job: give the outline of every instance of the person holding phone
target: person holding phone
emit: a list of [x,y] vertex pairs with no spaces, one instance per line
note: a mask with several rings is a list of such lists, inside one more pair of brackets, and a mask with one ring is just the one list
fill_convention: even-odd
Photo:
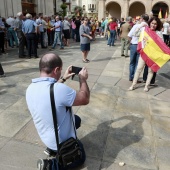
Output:
[[[70,66],[66,69],[65,73],[61,78],[61,73],[63,65],[61,58],[57,55],[52,53],[47,53],[41,58],[39,63],[40,77],[33,79],[31,84],[29,86],[26,91],[26,101],[30,112],[33,118],[34,123],[40,137],[43,143],[52,151],[57,152],[57,146],[56,142],[53,122],[51,105],[50,96],[50,85],[54,82],[54,95],[55,101],[56,111],[58,122],[58,127],[59,143],[65,141],[71,137],[76,138],[74,128],[72,121],[72,117],[74,121],[76,130],[81,124],[81,120],[79,116],[72,114],[72,106],[76,106],[87,105],[89,102],[90,97],[90,93],[89,88],[87,84],[88,74],[87,70],[84,66],[78,74],[79,76],[80,90],[76,92],[75,90],[71,88],[64,84],[65,81],[75,74],[72,71],[72,66]],[[79,141],[83,153],[82,159],[75,164],[68,166],[76,167],[84,163],[86,158],[84,149],[83,144]],[[40,169],[46,169],[46,164],[47,160],[40,159],[41,163]]]
[[81,49],[83,57],[83,62],[86,63],[90,62],[87,58],[88,54],[90,50],[90,40],[92,40],[92,37],[90,35],[90,30],[88,26],[87,27],[88,19],[89,18],[84,18],[83,24],[80,26],[80,31],[79,29],[80,35],[80,41]]

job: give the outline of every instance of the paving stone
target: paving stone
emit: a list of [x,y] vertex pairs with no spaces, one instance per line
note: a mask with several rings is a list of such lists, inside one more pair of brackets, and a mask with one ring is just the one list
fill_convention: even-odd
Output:
[[0,95],[0,108],[2,109],[6,109],[7,108],[15,103],[16,103],[17,100],[21,99],[21,96],[13,94],[5,93],[5,95]]
[[22,169],[28,168],[28,170],[32,168],[32,169],[35,168],[36,170],[36,164],[38,159],[41,157],[44,158],[43,149],[44,148],[33,145],[32,145],[28,143],[24,143],[12,140],[9,142],[1,149],[0,156],[1,163],[0,164],[3,164],[4,166],[8,165],[10,167],[15,167],[19,169],[24,168]]
[[101,161],[93,158],[91,157],[87,157],[87,158],[83,166],[76,168],[73,169],[75,170],[99,170],[100,169]]
[[119,60],[116,64],[116,60],[112,61],[110,61],[106,66],[104,70],[107,69],[105,70],[116,71],[123,71],[123,69],[124,63],[123,63],[120,61]]
[[93,83],[97,82],[97,81],[99,77],[100,76],[94,75],[89,74],[88,77],[87,82],[92,82]]
[[149,105],[147,100],[141,99],[136,100],[135,98],[118,98],[116,109],[120,111],[124,111],[133,113],[137,114],[141,114],[142,115],[148,120],[150,120],[150,114]]
[[121,79],[117,77],[113,77],[107,76],[108,77],[104,76],[100,76],[97,82],[97,83],[101,83],[107,85],[113,85],[113,87],[116,83],[117,85],[117,82]]
[[4,145],[6,145],[6,143],[11,139],[9,138],[5,138],[7,137],[0,136],[0,151],[2,147],[3,149]]
[[[10,170],[8,169],[17,170],[23,170],[23,167],[19,167],[8,165],[3,165],[0,163],[1,170]],[[24,170],[37,170],[37,168],[24,167]]]
[[113,118],[114,110],[115,104],[114,106],[114,102],[116,102],[116,98],[114,97],[109,97],[108,95],[102,94],[95,94],[91,93],[90,103],[86,106],[82,106],[78,111],[77,113],[82,119],[82,123],[89,124],[87,125],[92,125],[96,126],[106,121],[114,119]]
[[162,87],[156,86],[158,87],[150,86],[149,85],[149,89],[148,93],[151,95],[156,96],[165,91],[166,89]]
[[104,69],[98,69],[88,68],[88,74],[100,76],[98,75],[102,75],[101,74],[103,70]]
[[31,143],[35,145],[39,145],[40,146],[45,147],[45,146],[42,142],[40,138],[33,122],[33,120],[32,120],[26,124],[14,137],[16,139],[20,141],[25,142]]
[[87,64],[87,68],[91,68],[100,69],[106,66],[108,62],[108,61],[97,62],[93,61],[95,62],[92,61],[91,62]]
[[110,132],[115,132],[119,133],[120,132],[124,132],[132,135],[145,136],[152,136],[153,134],[151,124],[151,122],[146,119],[140,114],[129,113],[124,111],[125,112],[115,111],[114,112],[114,118],[112,123],[111,126]]
[[169,98],[170,94],[170,89],[166,89],[166,91],[164,91],[156,96],[157,97],[162,100],[165,101],[166,101],[170,102],[170,96]]
[[110,124],[110,121],[106,121],[108,122],[105,122],[96,127],[92,126],[88,126],[83,124],[82,125],[80,129],[78,129],[78,136],[82,143],[83,143],[85,151],[86,151],[86,155],[101,160],[103,156],[104,150],[106,143],[108,133]]
[[26,111],[26,114],[23,110],[23,112],[19,112],[11,110],[6,109],[5,111],[0,114],[0,135],[2,136],[9,137],[13,137],[27,122],[31,119],[30,114],[29,115]]
[[97,83],[96,82],[91,91],[91,92],[96,93],[100,93],[113,96],[119,96],[119,87],[114,86],[110,85],[104,85],[103,87],[103,84]]
[[118,163],[104,162],[103,162],[101,166],[101,170],[158,170],[156,169],[151,169],[145,168],[147,169],[143,168],[137,167],[126,164],[124,164],[126,165],[122,167],[118,165],[120,164]]
[[156,149],[158,162],[159,168],[159,170],[169,170],[170,164],[170,160],[169,162],[170,158],[170,153],[169,155],[170,151],[170,143],[168,139],[168,141],[161,139],[157,139],[156,142]]
[[168,102],[161,101],[155,100],[151,100],[149,103],[150,107],[150,111],[152,115],[154,115],[165,116],[170,117],[169,112],[170,107],[170,103]]
[[134,91],[130,91],[126,90],[131,86],[128,86],[129,82],[128,84],[126,80],[122,81],[121,80],[115,85],[122,88],[120,88],[119,96],[123,98],[138,98],[138,100],[140,95],[140,99],[144,99],[148,100],[148,94],[143,92],[142,90],[142,92],[140,91],[132,90]]
[[101,75],[102,76],[106,76],[117,77],[121,78],[122,76],[122,71],[118,71],[120,72],[116,71],[104,70]]
[[138,167],[152,169],[156,169],[155,162],[155,158],[153,146],[153,139],[148,137],[142,136],[132,135],[128,133],[118,132],[114,132],[116,133],[109,133],[107,140],[106,147],[103,158],[104,161],[115,162],[124,162],[129,165],[132,165]]
[[[70,87],[78,91],[79,91],[80,87],[80,83],[78,81],[70,80],[72,81],[68,82],[69,87]],[[94,82],[88,82],[89,89],[92,89],[93,85],[94,87]]]
[[154,133],[154,137],[155,136],[159,138],[165,139],[166,140],[170,140],[170,125],[169,121],[170,123],[170,118],[161,116],[154,116],[153,114],[152,119],[152,125]]

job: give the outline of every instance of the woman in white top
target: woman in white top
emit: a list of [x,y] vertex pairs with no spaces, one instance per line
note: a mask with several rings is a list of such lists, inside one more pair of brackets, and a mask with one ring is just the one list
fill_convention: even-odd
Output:
[[168,31],[170,26],[168,22],[167,23],[167,19],[166,18],[163,24],[163,27],[162,32],[164,40],[164,41],[167,45],[169,41],[169,36]]

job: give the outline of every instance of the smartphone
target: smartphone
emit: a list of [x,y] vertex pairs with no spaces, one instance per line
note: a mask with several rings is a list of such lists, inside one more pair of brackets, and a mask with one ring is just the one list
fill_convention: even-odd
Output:
[[83,69],[80,67],[72,66],[72,73],[74,73],[76,74],[72,76],[72,80],[79,81],[78,73],[79,75],[79,72]]

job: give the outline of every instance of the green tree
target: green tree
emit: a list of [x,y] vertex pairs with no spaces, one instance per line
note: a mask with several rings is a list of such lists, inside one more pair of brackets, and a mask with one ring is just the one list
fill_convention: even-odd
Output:
[[75,16],[82,16],[83,12],[83,11],[82,7],[78,6],[75,6],[74,11]]
[[60,7],[63,11],[63,17],[66,16],[66,12],[67,6],[64,2]]

